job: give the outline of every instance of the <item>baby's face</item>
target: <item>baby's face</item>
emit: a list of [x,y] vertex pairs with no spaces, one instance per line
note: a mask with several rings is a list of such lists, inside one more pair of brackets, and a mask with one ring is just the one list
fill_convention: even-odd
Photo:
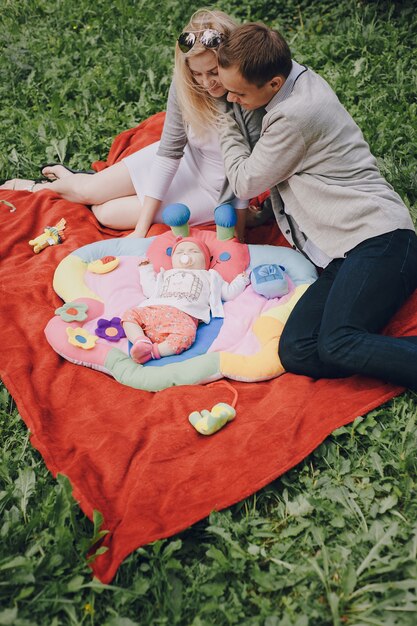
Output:
[[198,245],[192,242],[182,242],[177,245],[171,258],[172,260],[172,267],[180,269],[206,269],[205,258],[203,253],[198,246]]

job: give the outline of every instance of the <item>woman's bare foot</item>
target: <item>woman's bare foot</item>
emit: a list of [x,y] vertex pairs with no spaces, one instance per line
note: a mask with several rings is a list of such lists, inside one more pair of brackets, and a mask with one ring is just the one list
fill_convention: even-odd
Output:
[[35,181],[28,179],[12,179],[5,182],[4,184],[0,186],[0,189],[13,190],[29,190],[31,191]]
[[13,179],[6,181],[2,186],[1,184],[0,189],[18,191],[27,191],[34,192],[39,191],[48,187],[44,186],[51,184],[46,181],[41,183],[37,183],[36,181],[28,179]]
[[73,176],[75,172],[73,172],[63,165],[59,164],[54,165],[49,165],[44,167],[41,172],[44,177],[51,181],[58,180],[69,176]]

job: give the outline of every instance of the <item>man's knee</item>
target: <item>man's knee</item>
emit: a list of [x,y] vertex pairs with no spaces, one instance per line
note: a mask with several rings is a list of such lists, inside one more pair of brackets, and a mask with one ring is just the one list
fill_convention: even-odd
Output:
[[279,357],[283,366],[286,371],[297,373],[301,372],[311,356],[312,346],[302,339],[297,337],[290,333],[285,332],[285,329],[280,339],[278,353],[279,351]]
[[352,366],[352,362],[355,358],[355,346],[360,339],[357,333],[352,333],[343,328],[334,331],[330,334],[319,334],[317,345],[317,349],[320,360],[325,366],[345,369],[349,370]]

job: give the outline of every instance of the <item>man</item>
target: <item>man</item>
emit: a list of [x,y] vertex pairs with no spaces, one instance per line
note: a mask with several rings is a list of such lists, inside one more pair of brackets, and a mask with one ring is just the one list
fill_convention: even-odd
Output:
[[251,152],[230,112],[224,115],[225,123],[221,125],[221,143],[227,175],[235,194],[240,197],[254,197],[269,187],[278,224],[290,243],[323,269],[319,278],[298,302],[287,323],[280,341],[279,354],[285,370],[317,378],[346,376],[355,373],[375,377],[417,390],[417,337],[391,338],[379,334],[388,321],[417,287],[417,238],[408,210],[400,198],[379,172],[376,162],[360,130],[326,82],[311,70],[293,61],[287,44],[281,35],[262,24],[251,23],[238,27],[218,50],[219,77],[228,93],[227,99],[249,109],[265,107],[260,139]]

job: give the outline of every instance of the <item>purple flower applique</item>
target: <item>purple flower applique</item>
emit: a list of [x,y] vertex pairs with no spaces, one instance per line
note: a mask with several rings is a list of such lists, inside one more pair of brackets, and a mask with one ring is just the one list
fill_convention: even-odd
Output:
[[95,330],[95,334],[99,337],[112,342],[116,342],[125,337],[126,337],[124,330],[121,324],[121,318],[117,317],[113,317],[110,321],[103,318],[99,319]]

